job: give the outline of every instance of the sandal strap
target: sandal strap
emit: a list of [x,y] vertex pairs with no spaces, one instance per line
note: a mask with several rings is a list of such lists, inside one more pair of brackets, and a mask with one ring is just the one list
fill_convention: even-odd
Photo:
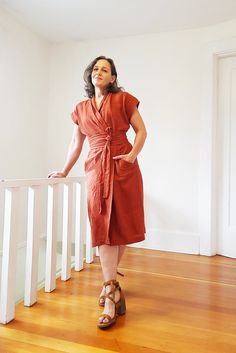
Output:
[[119,282],[115,280],[109,280],[111,281],[104,282],[104,287],[106,288],[108,286],[113,286],[109,292],[104,295],[103,294],[100,298],[101,300],[101,298],[105,300],[107,299],[111,300],[114,304],[116,304],[115,299],[115,295],[114,295],[117,289],[120,290],[121,290],[119,284]]
[[109,323],[112,319],[111,316],[107,314],[103,314],[99,316],[99,320],[101,317],[101,319],[105,319],[105,318],[109,320]]
[[104,285],[103,283],[104,287],[105,287],[109,285],[114,285],[116,288],[119,284],[119,282],[115,280],[111,280],[104,282]]
[[117,274],[123,277],[126,276],[124,274],[118,271],[117,270]]
[[112,294],[112,292],[110,292],[100,297],[101,300],[101,298],[105,300],[104,301],[107,299],[111,300],[114,304],[116,304],[115,300],[111,297],[110,298],[110,294]]

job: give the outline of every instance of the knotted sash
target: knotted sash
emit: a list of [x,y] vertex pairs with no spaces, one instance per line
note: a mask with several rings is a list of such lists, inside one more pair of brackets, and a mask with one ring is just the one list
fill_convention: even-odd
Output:
[[88,140],[90,145],[90,149],[102,149],[101,160],[101,173],[99,182],[100,186],[100,203],[99,212],[101,215],[102,211],[103,199],[108,198],[110,189],[111,167],[112,160],[111,157],[111,146],[116,146],[121,145],[128,142],[126,134],[124,131],[120,131],[113,133],[112,129],[109,125],[103,133],[101,133],[88,137]]

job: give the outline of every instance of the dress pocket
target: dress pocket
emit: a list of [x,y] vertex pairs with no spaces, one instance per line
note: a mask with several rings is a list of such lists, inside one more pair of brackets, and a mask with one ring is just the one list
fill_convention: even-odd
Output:
[[136,159],[134,162],[135,163],[128,162],[122,159],[119,159],[118,162],[119,168],[123,170],[130,170],[134,169],[137,163]]

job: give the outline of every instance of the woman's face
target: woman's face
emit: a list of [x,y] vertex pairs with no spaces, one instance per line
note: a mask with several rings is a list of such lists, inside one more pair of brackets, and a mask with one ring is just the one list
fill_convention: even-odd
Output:
[[93,68],[91,76],[92,82],[95,88],[99,88],[99,89],[103,90],[107,88],[109,84],[114,82],[116,78],[114,74],[113,76],[111,73],[111,68],[110,63],[106,60],[102,59],[97,61]]

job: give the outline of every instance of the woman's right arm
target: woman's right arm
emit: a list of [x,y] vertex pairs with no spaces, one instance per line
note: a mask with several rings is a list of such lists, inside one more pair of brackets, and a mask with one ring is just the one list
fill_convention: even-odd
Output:
[[82,134],[78,125],[75,125],[73,133],[66,160],[65,164],[61,172],[57,171],[51,172],[48,176],[48,178],[54,177],[66,177],[78,159],[81,153],[84,141],[86,137],[86,135]]

